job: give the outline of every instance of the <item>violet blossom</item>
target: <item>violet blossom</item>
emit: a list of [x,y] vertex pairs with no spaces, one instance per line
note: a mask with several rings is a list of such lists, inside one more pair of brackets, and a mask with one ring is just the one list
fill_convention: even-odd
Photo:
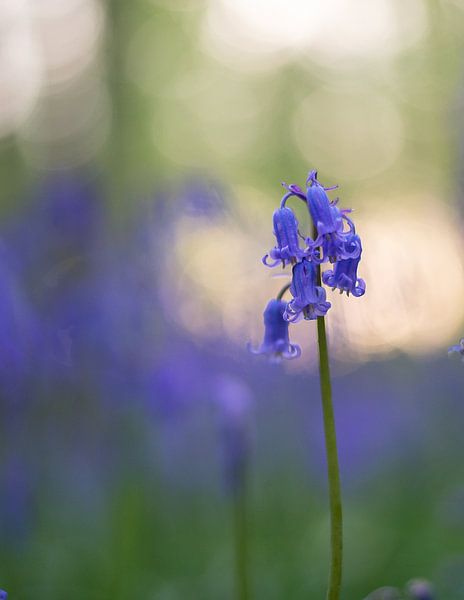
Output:
[[307,320],[313,320],[320,316],[324,316],[332,305],[326,301],[326,292],[322,287],[317,285],[317,276],[316,267],[309,261],[305,259],[301,262],[296,264],[293,268],[293,275],[290,289],[293,299],[289,302],[283,318],[290,322],[296,322],[303,318]]
[[407,591],[411,600],[434,600],[436,596],[433,589],[431,585],[428,581],[421,579],[417,579],[410,581],[407,585]]
[[264,339],[260,347],[255,349],[248,344],[249,351],[254,354],[265,354],[269,356],[273,362],[280,362],[281,358],[288,359],[298,358],[302,352],[298,345],[290,343],[288,329],[289,325],[288,320],[284,319],[284,314],[287,309],[287,302],[279,299],[271,299],[267,305],[263,315],[265,328]]
[[[263,257],[262,261],[266,266],[273,267],[281,262],[283,266],[290,263],[294,263],[302,259],[308,253],[299,247],[299,241],[298,222],[292,210],[284,205],[274,212],[273,217],[274,234],[277,242],[277,246],[270,250],[270,252]],[[274,262],[268,263],[269,256]]]
[[362,248],[360,239],[358,235],[352,234],[350,239],[347,240],[346,247],[349,251],[351,247],[355,253],[359,247],[359,255],[355,258],[349,258],[336,261],[334,269],[325,271],[322,275],[322,280],[324,284],[330,287],[334,290],[339,289],[341,293],[346,292],[349,297],[350,292],[355,297],[361,297],[365,292],[366,286],[364,280],[357,277],[357,270],[361,257]]
[[[281,200],[280,207],[273,213],[273,226],[276,244],[261,260],[266,266],[274,267],[280,263],[285,267],[292,264],[292,283],[281,290],[277,300],[270,302],[265,312],[265,322],[266,330],[264,342],[258,349],[251,349],[256,354],[267,354],[275,359],[299,357],[300,349],[290,344],[288,340],[288,331],[279,320],[294,323],[301,319],[312,320],[325,316],[332,304],[326,300],[326,292],[321,283],[356,297],[364,295],[366,288],[365,281],[357,276],[357,269],[361,258],[362,246],[360,238],[356,233],[354,224],[348,216],[352,209],[340,209],[337,205],[338,200],[331,201],[326,193],[338,186],[325,187],[317,180],[317,170],[311,170],[308,175],[306,194],[298,185],[281,182],[286,191]],[[313,238],[300,233],[298,221],[294,213],[286,204],[291,198],[296,198],[304,202],[309,211],[313,226]],[[287,305],[280,300],[288,288],[293,298]],[[320,265],[328,261],[335,264],[321,276]],[[281,320],[278,307],[284,307]],[[300,238],[305,241],[306,247],[301,245]]]
[[[307,242],[313,251],[311,258],[314,262],[319,263],[328,261],[333,262],[359,256],[361,252],[361,247],[350,243],[351,234],[356,233],[353,222],[347,216],[351,209],[338,209],[336,201],[330,201],[326,191],[334,188],[325,188],[317,181],[317,171],[312,170],[307,178],[307,200],[308,208],[318,235],[315,240],[308,238]],[[348,226],[348,231],[343,230],[345,222]]]

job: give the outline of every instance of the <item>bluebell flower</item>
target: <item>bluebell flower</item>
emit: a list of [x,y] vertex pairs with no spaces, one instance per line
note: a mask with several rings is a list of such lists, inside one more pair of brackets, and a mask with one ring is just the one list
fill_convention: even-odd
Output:
[[358,297],[362,296],[365,292],[366,286],[364,280],[357,277],[357,270],[361,257],[362,248],[360,239],[358,235],[352,234],[346,243],[346,248],[348,252],[352,249],[356,254],[358,247],[361,253],[355,258],[349,258],[337,261],[333,270],[328,270],[323,273],[322,280],[324,284],[335,289],[339,289],[341,293],[346,292],[348,296],[351,292],[353,296]]
[[407,591],[411,600],[434,600],[436,596],[433,589],[431,584],[428,581],[420,579],[416,579],[410,581],[407,585]]
[[[325,188],[317,181],[317,171],[311,171],[307,180],[307,200],[308,208],[317,232],[317,236],[315,240],[308,238],[307,243],[313,251],[310,259],[317,263],[355,258],[361,253],[361,248],[349,242],[351,235],[355,233],[354,223],[346,216],[350,209],[339,210],[335,201],[331,202],[325,191],[335,188]],[[344,230],[345,222],[348,226],[348,231]]]
[[7,592],[3,590],[0,590],[0,600],[7,600],[8,596]]
[[288,304],[284,316],[287,321],[296,322],[303,318],[309,320],[313,320],[320,316],[324,316],[332,305],[326,301],[326,293],[324,289],[317,285],[317,276],[316,267],[305,258],[301,262],[294,265],[292,281],[290,288],[293,299]]
[[[274,234],[278,245],[263,257],[262,261],[266,266],[273,267],[281,262],[284,267],[287,264],[296,262],[300,260],[306,255],[306,251],[301,249],[299,245],[299,241],[298,222],[292,210],[287,207],[283,206],[274,212],[273,217]],[[269,256],[274,262],[268,263]]]
[[288,322],[283,316],[287,308],[287,302],[277,299],[272,299],[268,303],[264,312],[264,323],[265,329],[264,340],[260,347],[255,349],[248,345],[248,350],[254,354],[265,354],[269,356],[273,362],[280,362],[281,358],[290,359],[299,357],[301,353],[301,349],[298,345],[289,343]]
[[225,193],[221,185],[217,182],[197,177],[192,177],[183,183],[180,191],[167,199],[169,207],[172,212],[170,216],[171,218],[179,213],[180,210],[190,216],[214,220],[222,217],[226,214],[227,208]]
[[464,338],[461,338],[459,344],[451,346],[448,350],[448,354],[451,355],[449,354],[457,353],[461,355],[463,362],[464,360]]

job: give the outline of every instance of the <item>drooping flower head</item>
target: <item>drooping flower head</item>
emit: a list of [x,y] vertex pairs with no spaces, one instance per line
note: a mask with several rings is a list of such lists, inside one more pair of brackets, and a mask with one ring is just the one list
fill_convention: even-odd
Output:
[[298,345],[290,343],[288,329],[289,323],[283,316],[287,308],[287,302],[277,299],[272,299],[268,303],[264,312],[264,320],[265,332],[263,342],[259,348],[255,349],[248,345],[249,351],[255,354],[265,354],[269,356],[273,362],[280,362],[281,358],[288,359],[298,358],[302,352]]
[[416,579],[411,581],[407,584],[407,591],[411,600],[434,600],[436,596],[433,589],[431,584],[428,581],[420,579]]
[[303,318],[309,320],[313,320],[320,316],[324,316],[332,305],[326,301],[326,292],[322,287],[317,285],[317,277],[316,266],[304,258],[301,262],[294,265],[292,281],[290,288],[293,299],[289,302],[284,315],[285,319],[291,322],[296,322]]
[[[331,202],[326,192],[332,188],[325,188],[317,181],[317,171],[310,171],[307,181],[307,205],[318,235],[315,240],[307,239],[308,245],[314,250],[310,259],[317,263],[355,258],[360,254],[361,248],[347,244],[349,235],[355,232],[354,224],[347,216],[349,209],[340,210],[336,205],[336,201]],[[344,232],[344,223],[348,224],[348,231]]]
[[365,292],[366,286],[364,280],[357,277],[357,270],[361,257],[362,248],[359,236],[352,233],[345,243],[345,247],[348,253],[351,252],[355,254],[359,251],[359,255],[355,258],[350,258],[336,261],[335,265],[333,270],[328,270],[322,274],[322,280],[325,285],[332,287],[332,290],[339,289],[341,293],[346,292],[349,297],[350,292],[355,297],[361,297]]
[[[287,264],[296,262],[302,259],[307,253],[299,247],[299,243],[298,222],[292,210],[284,205],[274,212],[273,217],[274,234],[276,238],[277,244],[270,252],[263,257],[262,261],[267,266],[273,267],[281,262],[284,267]],[[272,263],[267,262],[269,257],[275,261]]]
[[330,201],[325,188],[321,185],[317,179],[317,171],[314,170],[309,173],[307,181],[307,198],[308,208],[319,235],[331,234],[340,231],[343,227],[342,216],[339,210],[334,203]]
[[[257,354],[267,354],[275,358],[292,358],[300,354],[300,349],[296,352],[295,347],[288,342],[288,330],[282,322],[296,322],[301,319],[312,320],[325,316],[331,305],[326,299],[326,293],[321,283],[356,297],[362,296],[365,292],[366,286],[364,280],[358,277],[357,271],[362,251],[361,241],[355,230],[354,224],[348,216],[352,209],[340,209],[337,205],[338,200],[332,201],[326,193],[338,186],[325,187],[317,180],[317,170],[311,170],[306,181],[306,193],[298,185],[281,182],[286,191],[278,208],[273,215],[274,234],[276,238],[276,246],[261,259],[266,266],[273,267],[281,263],[283,267],[292,264],[292,282],[279,293],[279,300],[271,301],[265,311],[265,322],[266,330],[264,342],[259,348],[251,350]],[[297,198],[307,205],[313,225],[311,236],[304,236],[300,233],[298,221],[292,210],[285,205],[291,198]],[[321,276],[320,265],[328,261],[336,264]],[[289,287],[293,300],[286,304],[280,299]],[[305,241],[306,247],[302,248],[299,237]],[[279,306],[284,307],[279,314]]]

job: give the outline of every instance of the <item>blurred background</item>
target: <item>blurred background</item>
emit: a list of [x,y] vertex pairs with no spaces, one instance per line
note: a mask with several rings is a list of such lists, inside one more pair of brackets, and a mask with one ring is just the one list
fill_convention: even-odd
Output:
[[[458,0],[138,0],[3,0],[0,4],[0,584],[15,599],[225,599],[234,597],[231,491],[236,429],[249,462],[247,495],[253,598],[324,598],[328,563],[328,510],[314,322],[291,326],[292,341],[302,344],[303,358],[277,367],[247,353],[246,342],[258,345],[263,333],[262,312],[268,300],[288,281],[288,271],[265,269],[260,259],[274,244],[271,215],[282,195],[281,180],[303,186],[309,169],[316,168],[324,185],[339,184],[340,206],[351,207],[364,250],[358,274],[367,281],[366,296],[349,299],[327,292],[333,305],[328,320],[346,521],[344,600],[361,600],[381,585],[402,587],[413,576],[433,580],[441,600],[464,599],[463,364],[447,358],[447,348],[464,334],[463,204],[464,184],[464,2]],[[301,207],[291,204],[308,233],[310,220]]]

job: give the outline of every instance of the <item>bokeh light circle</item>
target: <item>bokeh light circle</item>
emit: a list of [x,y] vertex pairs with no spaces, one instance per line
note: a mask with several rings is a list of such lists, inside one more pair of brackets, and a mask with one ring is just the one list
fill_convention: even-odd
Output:
[[302,154],[309,164],[317,163],[320,170],[328,172],[336,171],[337,175],[345,179],[364,179],[387,169],[397,158],[401,151],[403,140],[403,128],[401,118],[394,104],[380,94],[362,89],[335,89],[321,88],[306,97],[295,112],[292,130],[295,142]]

